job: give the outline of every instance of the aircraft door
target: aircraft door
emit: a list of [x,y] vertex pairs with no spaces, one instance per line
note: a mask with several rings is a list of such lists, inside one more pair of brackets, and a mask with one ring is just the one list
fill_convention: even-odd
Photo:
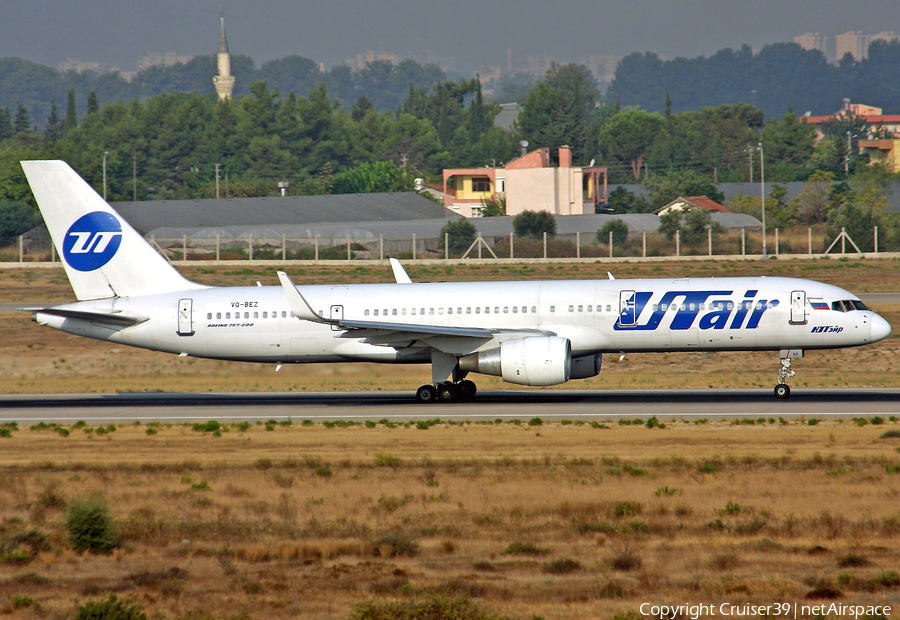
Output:
[[790,324],[806,324],[807,320],[806,295],[805,291],[792,291],[791,295]]
[[619,292],[619,324],[625,326],[632,326],[636,324],[636,314],[635,291],[631,290],[624,290]]
[[182,336],[190,336],[195,335],[192,326],[192,299],[180,299],[178,303],[177,330],[177,335]]
[[[332,305],[330,308],[330,316],[331,320],[343,321],[343,313],[344,309],[342,305]],[[343,329],[335,324],[331,326],[332,331],[340,331]]]

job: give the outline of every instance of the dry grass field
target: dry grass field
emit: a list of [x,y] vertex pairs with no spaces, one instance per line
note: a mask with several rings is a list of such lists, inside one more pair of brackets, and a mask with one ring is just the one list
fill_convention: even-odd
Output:
[[[402,618],[637,619],[641,603],[698,604],[889,604],[900,607],[900,420],[890,419],[704,422],[661,419],[662,429],[636,410],[640,424],[561,422],[394,424],[303,423],[209,427],[167,426],[0,428],[0,617],[61,619],[74,617],[80,605],[115,595],[142,607],[148,618],[185,620]],[[430,377],[425,366],[321,365],[287,367],[277,374],[272,367],[180,358],[80,339],[34,325],[26,314],[0,314],[0,392],[412,389]],[[409,267],[414,280],[605,278],[609,268],[619,278],[724,275],[786,275],[823,280],[855,292],[900,291],[900,261],[831,261]],[[773,385],[777,362],[775,354],[694,354],[607,356],[600,376],[564,388],[748,387]],[[796,363],[796,386],[896,386],[900,351],[896,335],[871,347],[810,354]],[[67,511],[87,497],[105,502],[116,524],[110,554],[79,552],[67,529]],[[0,301],[69,301],[72,295],[61,269],[0,270]],[[387,266],[288,268],[297,283],[389,281]],[[274,268],[213,268],[206,265],[184,269],[188,277],[211,284],[275,284]],[[874,308],[900,327],[900,306]],[[494,378],[478,377],[480,388],[502,387]]]
[[[0,609],[22,618],[67,618],[82,604],[111,594],[140,603],[150,618],[360,618],[420,617],[599,618],[634,617],[642,603],[705,604],[780,603],[900,604],[900,424],[893,420],[813,421],[746,420],[741,424],[660,420],[665,428],[648,428],[646,418],[638,425],[543,422],[411,425],[341,424],[246,425],[196,430],[189,426],[78,427],[12,430],[0,443]],[[107,555],[75,552],[66,527],[66,505],[82,497],[103,497],[117,523],[117,545]],[[429,605],[434,615],[409,615]],[[465,613],[439,614],[454,604]]]

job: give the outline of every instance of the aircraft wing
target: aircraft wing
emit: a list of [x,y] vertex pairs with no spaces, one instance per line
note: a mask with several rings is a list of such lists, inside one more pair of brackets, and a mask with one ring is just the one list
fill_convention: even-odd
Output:
[[415,344],[454,354],[474,349],[491,340],[498,339],[502,340],[519,337],[556,335],[546,331],[531,329],[514,329],[443,326],[388,322],[333,319],[319,316],[284,272],[277,272],[292,311],[298,317],[304,320],[331,325],[336,328],[347,330],[342,337],[364,339],[367,343],[402,348]]

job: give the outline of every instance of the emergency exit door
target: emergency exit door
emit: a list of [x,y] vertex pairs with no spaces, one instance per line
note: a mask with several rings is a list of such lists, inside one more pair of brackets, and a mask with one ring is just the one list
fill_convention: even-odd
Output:
[[[330,308],[330,320],[341,321],[343,320],[344,308],[342,305],[332,305]],[[344,329],[337,325],[333,324],[331,327],[332,331],[340,331]]]
[[190,336],[195,335],[192,326],[192,299],[181,299],[178,303],[177,330],[177,334],[180,336]]
[[806,295],[805,291],[792,291],[791,296],[790,323],[793,324],[806,324],[807,320],[807,312]]

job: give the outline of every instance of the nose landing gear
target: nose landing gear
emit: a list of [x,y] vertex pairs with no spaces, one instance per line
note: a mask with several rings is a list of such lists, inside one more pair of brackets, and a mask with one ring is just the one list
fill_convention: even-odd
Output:
[[803,350],[782,350],[780,353],[780,362],[781,366],[778,374],[779,382],[774,389],[774,393],[777,398],[782,399],[789,398],[791,391],[790,387],[786,383],[787,379],[795,376],[796,372],[791,369],[791,357],[803,357]]

